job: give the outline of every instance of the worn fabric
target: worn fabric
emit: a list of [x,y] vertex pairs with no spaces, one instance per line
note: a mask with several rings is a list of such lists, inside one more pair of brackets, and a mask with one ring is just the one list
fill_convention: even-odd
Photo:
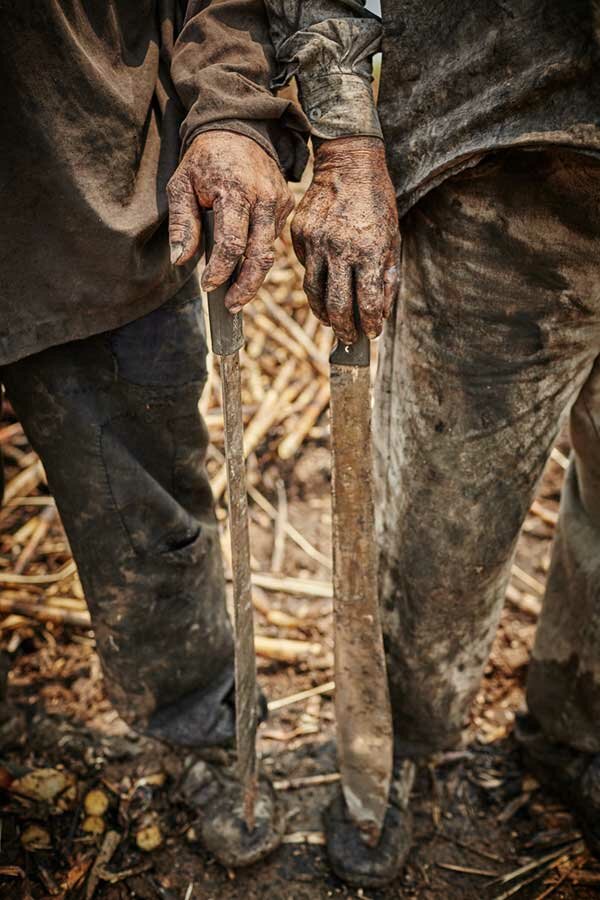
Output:
[[208,434],[197,407],[206,375],[203,319],[197,284],[191,280],[169,303],[135,322],[101,335],[51,348],[0,369],[0,378],[31,442],[41,458],[76,560],[89,609],[108,696],[122,717],[136,729],[176,744],[198,747],[227,742],[235,733],[233,691],[234,671],[232,634],[226,608],[219,539],[205,463]]
[[600,360],[597,360],[571,411],[570,431],[574,454],[563,491],[559,520],[542,617],[538,626],[527,686],[528,703],[547,736],[586,752],[600,753],[600,413]]
[[529,685],[529,708],[549,734],[572,745],[600,751],[600,644],[596,638],[600,614],[598,485],[600,404],[597,361],[600,353],[600,160],[568,151],[529,152],[516,150],[496,153],[478,166],[452,177],[421,200],[405,218],[400,296],[385,333],[376,397],[374,433],[380,495],[377,503],[384,630],[398,753],[422,753],[449,746],[457,742],[488,658],[504,598],[517,537],[559,429],[572,409],[575,461],[567,483]]
[[263,0],[81,0],[42,0],[36,3],[16,3],[0,0],[0,121],[0,177],[2,184],[2,217],[0,227],[0,365],[55,345],[108,330],[145,315],[175,293],[191,272],[196,260],[178,270],[169,262],[166,185],[176,167],[181,149],[200,131],[222,127],[252,137],[294,177],[300,174],[307,156],[301,132],[308,126],[289,101],[274,97],[268,87],[275,70]]
[[555,144],[595,150],[600,149],[600,40],[598,4],[593,0],[482,0],[446,0],[440,4],[423,3],[418,0],[382,0],[385,31],[379,109],[388,150],[388,163],[397,190],[401,212],[452,170],[474,160],[480,153],[504,147]]
[[307,3],[302,0],[265,0],[279,71],[273,82],[274,88],[286,84],[292,77],[296,77],[301,103],[311,123],[314,136],[326,139],[347,135],[365,135],[382,137],[372,91],[372,56],[379,49],[382,31],[379,19],[365,9],[365,0],[317,0]]
[[[450,0],[434,3],[417,0],[382,0],[384,33],[381,47],[383,55],[379,101],[379,114],[401,213],[450,173],[477,161],[482,153],[504,147],[558,144],[596,151],[600,148],[600,49],[599,8],[595,0]],[[378,24],[366,19],[362,0],[317,0],[308,4],[297,0],[267,0],[281,73],[295,72],[299,80],[301,100],[316,137],[329,138],[358,134],[376,134],[368,85],[370,69],[368,57],[377,48]]]

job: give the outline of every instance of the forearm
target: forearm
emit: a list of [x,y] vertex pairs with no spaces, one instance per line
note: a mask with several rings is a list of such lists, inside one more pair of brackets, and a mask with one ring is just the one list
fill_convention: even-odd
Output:
[[292,237],[296,254],[305,268],[304,288],[313,312],[322,322],[331,326],[339,340],[349,345],[358,338],[357,324],[370,339],[379,335],[392,308],[398,288],[400,243],[395,193],[386,167],[385,152],[372,89],[372,56],[379,48],[382,28],[379,20],[366,11],[364,0],[265,0],[278,64],[279,84],[294,76],[298,81],[300,100],[309,119],[315,150],[313,180],[298,208],[292,224]]
[[293,75],[297,79],[301,104],[310,122],[312,134],[317,138],[330,139],[352,135],[382,137],[372,90],[372,57],[379,50],[382,28],[379,19],[366,11],[364,0],[314,0],[308,3],[303,0],[265,0],[277,63],[275,86],[285,84]]

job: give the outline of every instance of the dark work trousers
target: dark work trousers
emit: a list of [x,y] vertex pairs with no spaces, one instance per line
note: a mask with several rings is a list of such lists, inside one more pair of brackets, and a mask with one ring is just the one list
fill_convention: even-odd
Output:
[[385,334],[376,395],[375,428],[382,595],[386,647],[398,752],[411,755],[455,745],[488,659],[508,581],[517,538],[559,429],[570,415],[573,456],[564,489],[550,573],[528,679],[528,705],[549,738],[585,751],[600,752],[600,159],[562,149],[497,153],[432,190],[404,219],[401,292]]
[[0,378],[32,444],[41,457],[69,539],[90,610],[108,695],[122,717],[137,729],[177,744],[199,747],[227,742],[234,734],[232,633],[227,615],[218,533],[205,463],[208,434],[197,407],[206,376],[206,350],[200,293],[195,279],[190,280],[171,301],[154,312],[115,331],[58,346],[2,368]]

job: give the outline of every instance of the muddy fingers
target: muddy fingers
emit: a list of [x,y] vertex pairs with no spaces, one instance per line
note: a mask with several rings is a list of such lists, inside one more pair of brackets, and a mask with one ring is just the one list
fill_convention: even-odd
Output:
[[292,225],[293,244],[299,258],[306,268],[305,287],[312,309],[322,321],[329,321],[338,338],[348,344],[356,339],[356,305],[362,329],[372,338],[380,334],[397,292],[400,243],[395,193],[387,171],[383,142],[376,138],[358,137],[323,141],[316,150],[313,182],[299,206]]
[[213,290],[231,277],[239,263],[243,261],[226,301],[229,309],[238,310],[255,296],[273,262],[273,245],[293,205],[286,183],[276,162],[251,138],[232,132],[211,131],[200,135],[192,142],[168,186],[171,257],[173,264],[181,265],[190,260],[199,251],[201,234],[200,209],[213,209],[215,214],[215,248],[203,276],[203,288]]

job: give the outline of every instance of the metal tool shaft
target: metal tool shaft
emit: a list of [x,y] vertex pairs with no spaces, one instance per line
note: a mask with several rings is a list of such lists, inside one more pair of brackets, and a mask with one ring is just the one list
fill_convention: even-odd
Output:
[[[257,708],[257,686],[252,597],[248,511],[243,440],[244,436],[239,350],[243,344],[241,314],[233,315],[224,307],[224,298],[229,285],[224,285],[207,295],[213,353],[220,356],[228,496],[229,524],[231,547],[235,640],[235,676],[236,732],[238,775],[243,791],[244,817],[248,830],[254,830],[257,781],[256,735],[258,725]],[[213,226],[212,213],[207,213],[204,218],[206,258],[208,262],[213,244]]]
[[334,584],[335,674],[335,702],[341,786],[349,814],[368,844],[376,846],[382,830],[389,798],[393,761],[393,730],[378,599],[377,547],[375,529],[374,482],[371,440],[371,396],[368,340],[363,335],[357,344],[347,348],[339,344],[331,358],[331,418]]
[[244,815],[249,831],[254,828],[257,781],[256,737],[257,727],[257,690],[251,576],[247,497],[243,443],[243,425],[239,353],[221,357],[221,370],[228,493],[229,523],[231,546],[235,636],[236,728],[239,777],[244,789]]

